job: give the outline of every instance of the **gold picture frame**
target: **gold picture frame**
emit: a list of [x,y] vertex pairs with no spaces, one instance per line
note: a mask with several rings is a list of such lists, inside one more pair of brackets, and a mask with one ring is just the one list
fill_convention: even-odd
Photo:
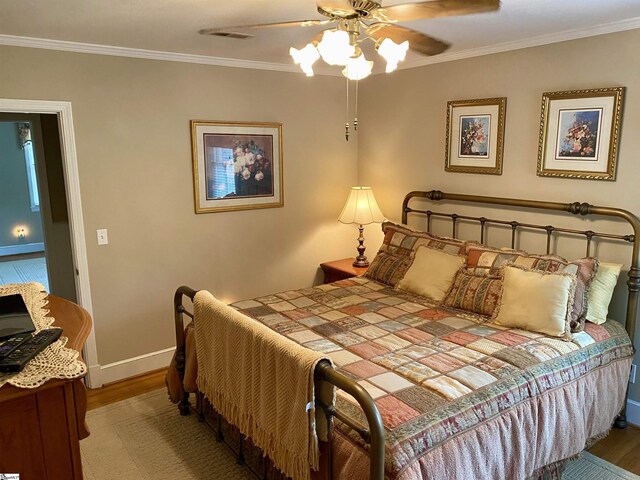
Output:
[[483,99],[448,101],[447,109],[445,171],[452,172],[487,174],[502,175],[506,103],[506,97],[498,97]]
[[621,87],[551,92],[543,93],[542,100],[537,170],[538,176],[611,181],[615,180],[617,156],[625,88]]
[[282,123],[219,121],[207,121],[191,120],[191,132],[195,214],[280,207],[284,206],[283,183]]

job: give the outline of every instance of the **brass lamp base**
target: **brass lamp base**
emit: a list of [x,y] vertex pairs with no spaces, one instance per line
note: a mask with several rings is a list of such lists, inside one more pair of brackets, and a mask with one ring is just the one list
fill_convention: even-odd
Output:
[[351,264],[355,267],[365,268],[369,266],[369,261],[368,261],[366,256],[358,256],[354,262]]
[[355,267],[369,267],[369,262],[364,254],[366,248],[364,245],[364,240],[363,233],[364,229],[363,225],[359,225],[359,235],[358,240],[359,244],[357,248],[359,254],[356,258],[352,265]]

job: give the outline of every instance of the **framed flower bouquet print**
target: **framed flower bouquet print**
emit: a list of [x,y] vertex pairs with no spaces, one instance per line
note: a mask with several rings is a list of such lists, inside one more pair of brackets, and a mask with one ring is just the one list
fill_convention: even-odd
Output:
[[543,93],[537,171],[538,176],[545,176],[614,181],[615,177],[615,170],[623,104],[624,87]]
[[275,207],[283,207],[282,138],[282,123],[217,122],[213,121],[191,121],[191,131],[195,208],[195,213],[203,213]]
[[458,101],[450,101],[447,105],[446,153],[445,170],[451,172],[476,173],[501,175],[504,137],[506,102],[506,97]]

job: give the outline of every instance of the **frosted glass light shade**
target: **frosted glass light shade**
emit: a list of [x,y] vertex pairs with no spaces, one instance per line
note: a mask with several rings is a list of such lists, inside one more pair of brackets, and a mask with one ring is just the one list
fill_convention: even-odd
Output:
[[349,59],[355,53],[355,47],[351,45],[349,35],[346,31],[338,30],[325,30],[322,39],[318,44],[317,49],[325,62],[330,65],[346,65]]
[[290,48],[290,55],[292,56],[295,63],[300,65],[301,68],[307,76],[313,76],[314,74],[312,67],[313,63],[318,60],[320,56],[317,50],[313,44],[309,43],[302,49],[297,49],[293,47]]
[[378,206],[371,187],[364,187],[358,186],[352,187],[349,196],[340,216],[339,221],[346,224],[354,224],[364,225],[372,223],[380,223],[386,220]]
[[409,45],[408,41],[405,41],[400,44],[396,44],[393,40],[386,38],[377,46],[378,53],[387,61],[386,72],[388,73],[392,72],[396,69],[399,62],[405,59]]
[[355,58],[350,58],[348,62],[342,72],[344,76],[351,80],[361,80],[367,77],[371,74],[373,63],[372,61],[367,61],[364,56],[364,54],[362,54]]

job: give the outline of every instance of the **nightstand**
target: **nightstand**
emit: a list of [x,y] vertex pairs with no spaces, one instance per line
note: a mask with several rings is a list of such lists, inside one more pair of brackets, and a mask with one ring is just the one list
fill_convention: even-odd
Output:
[[351,264],[356,260],[353,258],[347,258],[345,259],[322,263],[320,266],[324,273],[324,283],[326,284],[364,274],[367,270],[367,268],[355,267]]

